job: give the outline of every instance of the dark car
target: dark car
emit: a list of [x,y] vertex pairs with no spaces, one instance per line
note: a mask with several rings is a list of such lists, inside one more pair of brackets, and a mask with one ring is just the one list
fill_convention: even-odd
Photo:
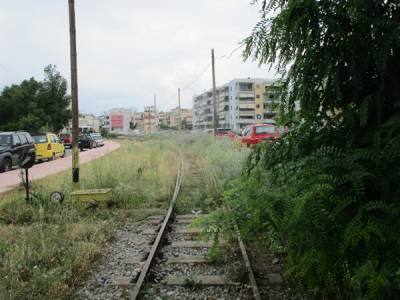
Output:
[[101,134],[97,133],[91,133],[90,135],[94,140],[96,143],[96,147],[103,146],[104,146],[104,142],[102,138]]
[[36,158],[35,153],[35,145],[33,140],[30,134],[26,132],[0,132],[0,172],[3,172],[11,170],[13,166],[30,163],[33,164]]
[[71,133],[61,133],[60,135],[59,133],[59,137],[61,141],[64,145],[66,147],[72,148],[71,147],[72,143],[72,137]]
[[96,143],[92,136],[89,134],[80,134],[79,137],[79,147],[82,152],[84,148],[85,149],[91,149],[95,147],[96,147]]

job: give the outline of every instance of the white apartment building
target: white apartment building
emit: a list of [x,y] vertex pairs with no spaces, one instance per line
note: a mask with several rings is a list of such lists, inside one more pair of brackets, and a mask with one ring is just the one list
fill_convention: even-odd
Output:
[[132,132],[132,127],[134,127],[135,121],[135,109],[131,108],[114,108],[105,113],[102,119],[102,127],[106,129],[111,133],[128,134]]
[[[235,79],[217,88],[218,127],[229,128],[237,131],[250,124],[263,123],[275,117],[277,112],[277,104],[279,103],[280,89],[282,85],[281,81],[261,78],[249,78],[245,79]],[[204,129],[213,127],[213,103],[212,90],[193,97],[193,129]]]
[[[78,117],[79,131],[80,132],[100,132],[101,119],[92,114],[86,114],[80,113]],[[68,121],[68,126],[64,128],[63,132],[71,132],[72,130],[72,119]]]

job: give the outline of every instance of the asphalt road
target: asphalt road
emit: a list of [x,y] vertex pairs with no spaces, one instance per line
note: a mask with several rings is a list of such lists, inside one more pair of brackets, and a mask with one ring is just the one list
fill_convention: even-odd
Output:
[[[54,161],[43,162],[34,165],[29,171],[29,176],[30,180],[36,180],[71,168],[72,166],[71,150],[67,149],[65,158],[60,158]],[[105,141],[105,145],[103,147],[95,148],[90,150],[86,150],[80,153],[80,164],[83,164],[87,162],[98,158],[106,154],[119,148],[120,144],[116,142],[112,141]],[[3,173],[0,173],[0,194],[7,191],[11,190],[21,182],[19,168],[11,171]]]

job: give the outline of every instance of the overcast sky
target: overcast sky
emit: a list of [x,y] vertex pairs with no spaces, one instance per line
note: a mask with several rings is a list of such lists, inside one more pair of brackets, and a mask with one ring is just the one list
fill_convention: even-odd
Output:
[[[215,48],[216,57],[228,54],[237,47],[240,41],[249,34],[259,18],[259,5],[251,5],[250,0],[76,0],[79,102],[81,112],[100,114],[107,109],[115,107],[134,107],[141,111],[144,105],[153,104],[153,94],[157,94],[157,104],[162,110],[167,110],[177,105],[177,88],[186,86],[196,78],[210,61],[210,49]],[[70,82],[69,62],[68,0],[0,0],[0,39],[1,43],[0,68],[0,88],[33,77],[41,80],[43,76],[43,68],[49,64],[55,64],[63,76]],[[275,74],[265,66],[259,68],[255,62],[242,62],[240,49],[229,59],[219,59],[216,63],[217,85],[223,84],[231,79],[241,77],[260,77],[273,78]],[[191,108],[193,95],[211,88],[211,68],[196,83],[182,92],[182,106]]]

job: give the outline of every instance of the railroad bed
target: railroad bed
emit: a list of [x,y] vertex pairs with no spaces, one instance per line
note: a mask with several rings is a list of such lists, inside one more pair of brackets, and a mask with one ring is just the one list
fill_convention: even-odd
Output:
[[[221,242],[216,247],[225,247],[227,255],[223,258],[222,263],[210,263],[207,257],[212,244],[198,239],[201,229],[189,225],[200,216],[195,214],[185,215],[175,215],[174,206],[179,194],[183,178],[183,158],[179,164],[174,192],[168,210],[151,216],[142,222],[134,223],[128,221],[123,229],[118,230],[116,240],[107,248],[104,261],[94,269],[89,279],[79,291],[78,296],[84,299],[199,299],[261,299],[260,295],[245,248],[238,235],[239,246],[227,249],[228,245]],[[272,288],[277,284],[277,290],[281,289],[282,282],[280,274],[268,274],[268,280]],[[195,168],[192,175],[197,176]],[[268,293],[268,298],[275,293]]]
[[[162,296],[172,299],[253,299],[251,287],[248,282],[248,278],[241,276],[246,269],[239,255],[233,256],[225,259],[230,264],[210,264],[205,256],[213,245],[209,242],[197,240],[200,230],[188,226],[197,215],[179,215],[171,222],[170,229],[166,235],[166,244],[161,248],[152,268],[148,275],[149,279],[144,287],[140,298],[147,299],[162,299]],[[155,224],[162,221],[155,216],[148,219],[148,222]],[[145,233],[151,237],[157,235],[157,226],[154,231],[150,230]],[[236,276],[238,271],[240,276]]]

